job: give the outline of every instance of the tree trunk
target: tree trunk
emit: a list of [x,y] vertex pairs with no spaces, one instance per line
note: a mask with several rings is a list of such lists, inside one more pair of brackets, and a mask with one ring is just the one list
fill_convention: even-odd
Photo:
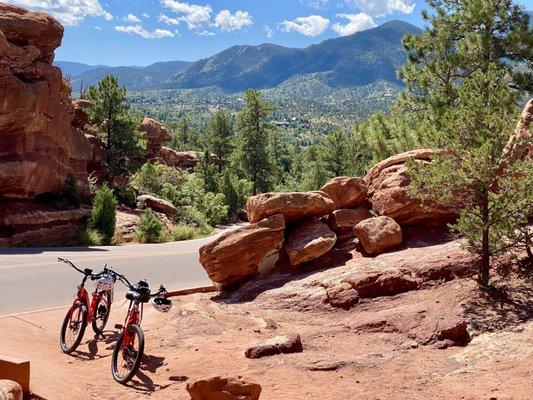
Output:
[[489,234],[489,226],[488,228],[489,216],[488,189],[483,187],[482,200],[482,241],[481,258],[481,262],[479,274],[480,285],[487,288],[489,284],[490,262]]

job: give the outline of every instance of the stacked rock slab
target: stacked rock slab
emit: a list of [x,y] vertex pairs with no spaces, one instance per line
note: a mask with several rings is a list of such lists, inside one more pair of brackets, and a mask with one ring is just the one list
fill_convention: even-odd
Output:
[[225,233],[214,241],[200,248],[200,261],[212,281],[222,285],[229,285],[242,281],[251,276],[263,273],[272,268],[278,259],[284,240],[285,221],[282,214],[276,214],[253,224]]
[[418,162],[425,163],[431,162],[432,157],[441,152],[436,150],[426,149],[418,149],[399,154],[388,158],[378,163],[368,171],[364,179],[368,189],[368,197],[374,211],[380,215],[391,217],[401,225],[414,225],[418,224],[433,225],[444,225],[457,217],[451,205],[442,205],[435,202],[424,204],[418,199],[408,194],[409,186],[411,182],[405,162],[409,159],[413,159]]
[[316,219],[312,219],[304,222],[296,227],[289,233],[285,249],[289,258],[291,265],[295,266],[318,258],[332,249],[336,242],[337,238],[334,232],[324,223]]

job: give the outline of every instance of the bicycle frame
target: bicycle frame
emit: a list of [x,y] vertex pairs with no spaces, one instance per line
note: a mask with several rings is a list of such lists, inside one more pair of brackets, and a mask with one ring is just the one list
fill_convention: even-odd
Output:
[[140,324],[140,316],[139,305],[135,302],[131,301],[126,318],[124,328],[124,332],[126,332],[122,345],[124,346],[133,345],[134,341],[135,335],[130,335],[129,330],[130,326],[134,324]]
[[89,294],[85,288],[85,284],[86,278],[84,278],[78,289],[77,293],[73,301],[70,311],[72,313],[76,309],[76,305],[79,301],[86,306],[87,312],[87,321],[89,324],[92,323],[94,312],[102,296],[101,292],[95,289],[91,297],[91,301],[89,301]]

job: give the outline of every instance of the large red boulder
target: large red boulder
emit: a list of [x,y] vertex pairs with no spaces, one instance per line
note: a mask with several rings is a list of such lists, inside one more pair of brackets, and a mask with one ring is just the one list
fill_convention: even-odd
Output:
[[272,268],[278,259],[280,250],[283,244],[285,224],[283,216],[278,214],[261,221],[223,234],[212,242],[199,248],[200,262],[207,272],[211,280],[222,285],[229,285],[244,280],[249,277],[265,272]]
[[366,219],[372,218],[372,215],[368,209],[361,207],[351,209],[344,209],[336,210],[328,216],[327,221],[329,227],[336,233],[338,240],[345,242],[353,238],[354,236],[353,228],[360,222]]
[[337,239],[335,234],[325,223],[313,219],[305,222],[295,228],[289,233],[287,243],[285,249],[289,258],[290,262],[293,266],[314,260],[331,250],[335,244]]
[[444,205],[433,202],[423,204],[418,198],[411,196],[408,192],[411,181],[405,163],[407,159],[413,159],[418,162],[427,163],[440,151],[428,149],[418,149],[399,154],[385,159],[370,169],[365,176],[364,180],[368,188],[368,197],[372,205],[372,209],[380,215],[391,217],[401,225],[414,225],[419,224],[442,225],[454,220],[457,214],[453,209],[452,205]]
[[232,377],[216,377],[205,380],[200,380],[193,383],[188,383],[186,389],[192,400],[258,400],[261,393],[261,387],[259,384],[246,380],[241,377],[236,378]]
[[330,213],[335,209],[335,204],[325,192],[318,191],[312,192],[267,193],[251,197],[247,201],[246,207],[248,218],[250,222],[256,222],[271,215],[280,214],[284,215],[286,223],[292,223],[315,217],[321,217]]
[[356,177],[336,177],[331,180],[322,187],[321,190],[329,195],[334,202],[336,209],[349,208],[353,208],[361,206],[366,206],[368,203],[367,198],[367,188],[363,179]]
[[392,218],[381,216],[381,217],[366,219],[357,224],[354,228],[354,233],[365,252],[369,254],[378,254],[393,249],[402,243],[402,233],[401,228]]

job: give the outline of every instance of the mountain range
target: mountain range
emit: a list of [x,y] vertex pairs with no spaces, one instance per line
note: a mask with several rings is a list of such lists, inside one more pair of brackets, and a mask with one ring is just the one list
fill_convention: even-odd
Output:
[[406,54],[402,46],[402,38],[407,33],[419,33],[420,29],[404,21],[389,21],[377,27],[350,35],[329,40],[304,48],[289,48],[273,44],[234,46],[210,57],[194,62],[176,61],[160,62],[144,67],[133,66],[113,67],[99,65],[93,66],[77,63],[59,61],[55,63],[70,78],[74,92],[82,85],[86,87],[95,84],[106,75],[116,75],[121,84],[133,91],[155,89],[191,89],[211,87],[221,88],[225,93],[234,93],[249,88],[270,89],[290,80],[300,80],[304,77],[309,76],[330,88],[345,88],[365,86],[377,82],[386,82],[397,83],[396,70],[405,62]]

